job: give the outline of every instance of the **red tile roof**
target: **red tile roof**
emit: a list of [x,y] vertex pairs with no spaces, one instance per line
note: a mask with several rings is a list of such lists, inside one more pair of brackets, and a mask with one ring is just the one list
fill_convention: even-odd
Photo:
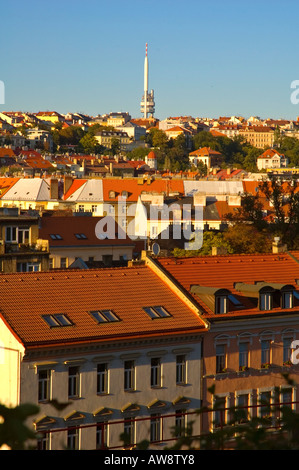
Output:
[[[101,240],[96,236],[95,229],[97,223],[104,218],[100,217],[88,216],[61,216],[57,217],[53,216],[45,216],[40,219],[39,237],[42,239],[48,239],[50,247],[75,247],[81,247],[96,246],[101,247],[114,245],[119,246],[134,246],[132,240],[123,233],[115,222],[115,238]],[[57,234],[61,236],[61,239],[53,239],[50,234],[54,235]],[[78,238],[75,234],[82,234],[87,238]]]
[[[204,331],[204,323],[148,266],[127,268],[110,268],[91,270],[27,273],[15,273],[0,276],[1,317],[19,340],[27,347],[48,346],[52,344],[63,345],[86,342],[100,342],[111,339],[115,341],[119,339],[150,336]],[[110,308],[122,321],[97,324],[88,312]],[[64,313],[74,325],[71,326],[50,328],[41,315]],[[161,305],[172,315],[166,318],[152,320],[141,307]]]
[[[299,270],[299,256],[297,263],[288,253],[281,253],[279,254],[273,254],[208,256],[184,258],[159,258],[158,263],[164,269],[175,279],[190,293],[191,285],[197,285],[209,287],[229,289],[235,295],[241,298],[246,308],[234,311],[233,315],[238,316],[264,314],[263,311],[258,310],[256,306],[235,288],[235,284],[240,282],[251,284],[262,281],[270,283],[279,283],[292,285],[298,290],[297,282]],[[194,297],[204,310],[207,319],[218,318],[225,316],[227,319],[228,314],[216,315],[194,294]],[[282,310],[273,308],[272,312]]]
[[[163,193],[168,194],[172,192],[177,192],[184,195],[184,183],[182,180],[162,179],[152,179],[149,184],[146,177],[141,184],[142,176],[141,179],[136,178],[114,179],[106,178],[102,180],[103,188],[103,197],[105,202],[116,201],[123,191],[128,191],[127,202],[137,202],[138,198],[142,192],[153,193]],[[115,192],[115,197],[109,197],[110,190]]]

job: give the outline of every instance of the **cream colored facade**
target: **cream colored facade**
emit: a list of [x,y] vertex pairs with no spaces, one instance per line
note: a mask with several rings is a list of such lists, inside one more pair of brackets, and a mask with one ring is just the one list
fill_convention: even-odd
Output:
[[21,343],[17,340],[13,334],[4,323],[2,319],[0,319],[0,403],[8,407],[14,407],[20,404],[20,373],[21,363],[24,353],[24,348]]
[[105,262],[106,258],[112,261],[131,260],[133,253],[133,246],[118,246],[117,244],[113,245],[113,239],[111,242],[111,246],[79,247],[50,247],[50,265],[52,269],[59,268],[67,268],[79,258],[80,258],[84,261],[92,261],[94,262],[101,261]]
[[261,126],[258,130],[253,128],[241,129],[239,131],[239,135],[244,137],[246,141],[256,148],[260,148],[262,149],[266,147],[273,147],[274,141],[274,130],[264,129]]

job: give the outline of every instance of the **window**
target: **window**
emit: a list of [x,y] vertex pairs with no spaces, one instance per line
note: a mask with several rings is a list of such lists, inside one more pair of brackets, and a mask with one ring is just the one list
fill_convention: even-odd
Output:
[[68,394],[69,398],[78,398],[80,395],[80,374],[79,367],[77,366],[71,366],[70,368],[69,366],[68,377]]
[[220,314],[227,313],[228,309],[228,307],[227,296],[216,296],[216,314]]
[[226,345],[222,344],[218,344],[217,346],[216,344],[216,373],[218,373],[225,372],[226,368]]
[[79,212],[84,212],[84,205],[79,205],[78,208]]
[[51,239],[56,240],[61,240],[63,239],[61,235],[59,234],[50,234]]
[[61,257],[60,260],[60,268],[62,269],[66,269],[67,267],[67,258],[63,257]]
[[260,394],[260,416],[263,418],[267,418],[271,416],[271,412],[270,408],[271,404],[271,391],[265,391]]
[[40,432],[38,433],[40,437],[39,438],[37,441],[37,450],[50,450],[50,433],[40,433]]
[[125,420],[124,425],[125,444],[128,445],[133,445],[135,442],[135,420],[133,419],[132,419]]
[[50,398],[50,387],[51,371],[47,369],[43,370],[38,371],[38,400],[39,402],[44,401],[48,401]]
[[291,358],[292,350],[291,346],[293,339],[294,338],[284,338],[283,341],[283,364],[288,364],[291,362]]
[[17,272],[36,272],[40,271],[40,263],[26,262],[18,262],[17,265]]
[[42,317],[47,324],[51,327],[59,327],[72,326],[73,324],[68,318],[66,315],[62,314],[51,314],[49,315],[43,315]]
[[176,358],[176,384],[186,384],[186,356],[184,355],[178,355]]
[[292,408],[293,404],[293,389],[291,388],[283,388],[281,391],[281,405],[283,406]]
[[263,339],[265,340],[261,340],[261,366],[265,368],[266,367],[270,365],[270,357],[271,345],[271,341],[267,339]]
[[96,449],[104,449],[108,447],[108,423],[104,421],[105,422],[98,423],[96,429]]
[[238,395],[237,402],[237,406],[240,408],[237,410],[238,414],[238,423],[243,423],[248,421],[249,417],[249,394],[247,393],[243,393]]
[[153,414],[152,416],[151,414],[150,427],[150,442],[156,442],[161,440],[161,415],[159,414]]
[[159,318],[171,317],[170,313],[163,307],[161,306],[155,306],[153,307],[143,307],[143,310],[148,314],[150,318],[154,319]]
[[111,310],[107,310],[102,310],[90,311],[90,315],[97,321],[95,322],[102,323],[115,322],[120,321],[119,317]]
[[28,244],[29,242],[29,227],[21,227],[23,228],[18,228],[18,243],[21,244]]
[[106,363],[102,363],[97,365],[97,393],[99,394],[108,393],[108,366]]
[[161,385],[161,362],[160,358],[152,358],[151,361],[151,387],[160,387]]
[[67,441],[67,446],[68,450],[79,450],[79,429],[70,429],[68,430]]
[[241,342],[239,345],[239,370],[245,370],[248,368],[249,364],[249,344],[246,342]]
[[291,292],[283,292],[282,295],[282,308],[287,309],[289,309],[293,307],[293,293]]
[[131,391],[135,389],[135,364],[133,360],[129,360],[124,362],[124,390],[127,391]]
[[214,405],[214,427],[217,428],[221,427],[225,425],[227,421],[227,397],[219,397]]
[[76,233],[75,235],[77,239],[87,239],[87,236],[85,234],[81,233]]
[[13,227],[10,226],[6,227],[5,241],[11,243],[16,243],[17,241],[17,227]]
[[177,438],[185,436],[186,426],[186,417],[185,410],[176,410],[175,417],[175,437],[177,437]]
[[92,205],[92,212],[97,212],[97,205]]
[[269,293],[261,293],[260,296],[260,310],[271,310],[272,308],[272,294],[268,292]]

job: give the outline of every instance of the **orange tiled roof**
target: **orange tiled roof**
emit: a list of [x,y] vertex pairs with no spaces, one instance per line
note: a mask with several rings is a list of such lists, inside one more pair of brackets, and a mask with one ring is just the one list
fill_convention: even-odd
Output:
[[[95,230],[96,225],[103,217],[85,216],[61,216],[57,217],[53,216],[51,217],[41,217],[40,222],[39,237],[42,239],[48,239],[49,241],[50,247],[76,247],[99,246],[99,247],[115,245],[129,245],[133,246],[134,245],[130,238],[123,234],[123,239],[118,235],[119,227],[115,223],[115,239],[107,239],[101,240],[96,237]],[[62,239],[52,239],[50,234],[59,234]],[[75,234],[82,234],[87,238],[78,238]]]
[[10,148],[5,148],[1,147],[0,150],[0,157],[5,157],[7,156],[15,158],[16,156],[15,152]]
[[[182,180],[160,179],[152,180],[149,184],[146,179],[141,185],[138,181],[138,178],[112,179],[105,178],[102,182],[103,186],[103,197],[106,202],[112,201],[116,201],[123,191],[128,191],[127,202],[137,202],[138,198],[142,192],[155,193],[161,193],[165,192],[167,195],[171,192],[179,192],[180,194],[184,194],[184,183]],[[113,198],[109,197],[110,190],[115,192],[115,197]]]
[[[28,348],[33,347],[88,342],[100,342],[111,339],[115,341],[119,339],[192,332],[204,330],[204,323],[148,266],[127,268],[108,268],[92,270],[68,270],[55,272],[17,273],[3,275],[0,280],[1,311],[0,316],[19,340]],[[50,328],[41,315],[65,313],[74,326]],[[97,324],[88,311],[110,309],[119,317],[121,321]],[[141,307],[161,305],[172,315],[166,318],[152,320]]]
[[196,150],[188,154],[191,155],[198,155],[202,156],[209,155],[221,155],[221,153],[217,151],[212,149],[209,147],[203,147],[201,148]]
[[[297,263],[288,253],[281,253],[279,254],[261,254],[210,256],[183,258],[161,258],[158,260],[160,265],[190,293],[191,285],[198,285],[202,286],[227,289],[238,298],[241,300],[245,307],[244,309],[236,309],[233,314],[235,316],[244,316],[249,315],[266,314],[262,311],[258,310],[252,299],[250,299],[236,290],[235,285],[239,283],[255,284],[257,282],[262,282],[288,284],[298,288],[297,283],[299,268],[299,257]],[[194,297],[201,306],[208,320],[216,316],[199,297],[194,294]],[[228,314],[217,315],[217,319],[224,316],[227,318]],[[270,312],[281,311],[280,307]],[[298,306],[294,309],[298,310]]]
[[64,200],[66,200],[78,189],[88,180],[84,179],[74,179],[72,182],[71,186],[68,190],[64,195]]

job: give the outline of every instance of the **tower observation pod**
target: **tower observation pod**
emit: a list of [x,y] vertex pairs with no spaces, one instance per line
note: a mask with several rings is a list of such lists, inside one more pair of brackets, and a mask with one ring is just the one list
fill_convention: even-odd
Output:
[[146,43],[146,51],[144,65],[144,94],[143,94],[140,106],[141,106],[141,112],[146,120],[149,117],[153,117],[155,111],[154,92],[152,89],[149,93],[148,88],[148,71],[149,73],[148,56],[147,49],[148,45]]

